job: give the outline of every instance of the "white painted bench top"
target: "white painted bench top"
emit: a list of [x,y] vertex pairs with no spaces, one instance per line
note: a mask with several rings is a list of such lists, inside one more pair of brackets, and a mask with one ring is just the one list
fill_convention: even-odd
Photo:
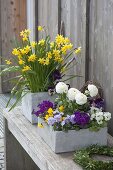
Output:
[[40,137],[37,133],[37,128],[39,128],[35,125],[32,125],[22,114],[21,107],[18,107],[13,110],[14,111],[8,112],[8,110],[6,109],[4,109],[4,116],[6,119],[8,123],[8,128],[10,131],[21,145],[24,149],[29,155],[36,164],[41,170],[82,170],[82,168],[78,165],[74,163],[73,158],[73,153],[67,153],[59,154],[55,154],[49,147]]

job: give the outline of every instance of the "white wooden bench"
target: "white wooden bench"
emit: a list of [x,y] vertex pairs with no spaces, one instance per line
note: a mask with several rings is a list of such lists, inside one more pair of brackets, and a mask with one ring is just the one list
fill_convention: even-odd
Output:
[[78,165],[74,163],[73,158],[73,153],[71,153],[55,154],[38,135],[37,132],[37,125],[33,125],[27,121],[25,117],[22,114],[21,107],[19,107],[12,110],[14,111],[8,112],[5,108],[4,112],[4,116],[5,134],[5,164],[6,170],[39,170],[37,169],[46,170],[82,170],[82,168]]

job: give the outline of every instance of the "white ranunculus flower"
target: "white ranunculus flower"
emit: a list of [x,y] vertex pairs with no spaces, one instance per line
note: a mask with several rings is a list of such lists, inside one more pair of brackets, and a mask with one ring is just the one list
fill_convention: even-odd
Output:
[[97,112],[96,115],[96,117],[95,117],[97,121],[98,123],[98,121],[103,120],[103,112]]
[[104,115],[105,121],[109,121],[111,118],[111,113],[107,112],[104,112]]
[[77,95],[76,93],[75,99],[77,104],[82,105],[86,103],[87,103],[87,96],[82,93],[78,93]]
[[73,101],[74,99],[75,101],[75,96],[79,93],[81,93],[78,89],[74,88],[70,88],[68,91],[67,95],[68,99]]
[[56,88],[56,92],[62,94],[63,93],[67,93],[68,91],[68,86],[63,82],[59,82],[58,84],[57,82]]
[[92,97],[95,97],[98,93],[98,89],[95,85],[91,84],[88,85],[88,89],[90,93],[91,98]]

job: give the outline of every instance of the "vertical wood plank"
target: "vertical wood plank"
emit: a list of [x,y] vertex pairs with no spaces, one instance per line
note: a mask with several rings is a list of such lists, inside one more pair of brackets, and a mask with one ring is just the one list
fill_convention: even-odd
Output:
[[70,1],[66,0],[62,0],[61,3],[62,12],[61,15],[61,19],[64,23],[65,29],[65,36],[68,36],[71,40],[75,47],[80,46],[82,47],[82,52],[80,57],[77,57],[77,61],[78,63],[75,67],[70,70],[70,74],[74,73],[75,74],[82,76],[84,76],[81,78],[79,77],[70,81],[71,85],[72,86],[77,88],[81,88],[83,85],[85,81],[85,65],[86,41],[86,0],[79,0],[81,1],[76,0],[72,0]]
[[[2,64],[4,64],[4,60],[6,59],[10,59],[12,57],[11,53],[12,49],[15,45],[15,43],[14,41],[16,37],[19,37],[19,32],[26,27],[26,0],[8,0],[6,1],[1,1],[1,8],[0,12],[1,18],[0,22],[1,26],[1,49],[2,53],[0,54],[4,57],[3,58],[1,61]],[[14,76],[15,76],[15,73],[11,73],[13,74],[8,74],[1,78],[1,90],[0,92],[9,92],[12,87],[12,86],[9,82],[5,82],[4,84],[4,79],[5,81]]]
[[[104,96],[106,101],[106,110],[110,111],[109,112],[113,113],[113,67],[113,18],[112,20],[113,12],[113,0],[105,1],[107,0],[102,0],[94,1],[96,0],[91,0],[90,5],[90,41],[89,45],[90,44],[89,48],[90,48],[89,54],[90,58],[89,62],[89,75],[90,79],[99,83],[102,87],[104,92]],[[112,114],[112,118],[109,125],[109,131],[113,136],[113,127],[112,123],[113,119],[113,114]]]

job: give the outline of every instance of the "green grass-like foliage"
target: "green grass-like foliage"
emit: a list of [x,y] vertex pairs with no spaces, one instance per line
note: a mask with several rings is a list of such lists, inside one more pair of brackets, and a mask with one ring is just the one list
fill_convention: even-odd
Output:
[[84,170],[113,170],[113,161],[107,161],[107,162],[95,160],[92,157],[91,159],[91,155],[95,154],[104,155],[108,156],[113,157],[113,147],[105,146],[92,145],[92,146],[80,150],[75,152],[74,157],[74,161],[83,167]]

